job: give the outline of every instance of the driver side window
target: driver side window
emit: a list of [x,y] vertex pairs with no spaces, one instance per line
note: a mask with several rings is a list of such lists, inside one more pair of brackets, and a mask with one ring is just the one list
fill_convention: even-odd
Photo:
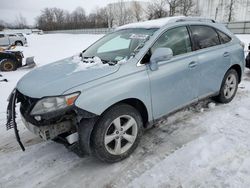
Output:
[[167,31],[158,39],[151,49],[151,54],[158,48],[165,47],[163,48],[168,48],[172,49],[173,53],[174,56],[186,53],[192,51],[191,43],[188,31],[186,27],[185,26],[181,26]]

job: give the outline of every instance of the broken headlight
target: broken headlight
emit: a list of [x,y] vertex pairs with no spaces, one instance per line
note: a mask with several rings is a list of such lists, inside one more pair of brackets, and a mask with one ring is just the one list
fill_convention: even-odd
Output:
[[72,106],[77,98],[80,94],[80,92],[76,92],[68,95],[52,97],[47,97],[42,99],[38,101],[34,107],[31,112],[31,115],[40,115],[48,113],[59,110],[65,109],[68,107]]

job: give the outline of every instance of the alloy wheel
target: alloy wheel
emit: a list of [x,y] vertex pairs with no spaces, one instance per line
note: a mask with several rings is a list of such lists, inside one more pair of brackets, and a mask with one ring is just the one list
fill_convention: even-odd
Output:
[[237,83],[236,84],[237,80],[237,79],[235,74],[229,74],[227,78],[226,77],[226,81],[224,87],[224,95],[226,99],[228,99],[232,97],[234,95],[235,91],[237,88],[236,89]]
[[132,116],[126,115],[122,115],[113,120],[111,124],[108,127],[106,131],[104,139],[106,151],[107,150],[110,154],[115,155],[120,155],[128,151],[133,145],[137,137],[138,131],[138,126],[135,120]]

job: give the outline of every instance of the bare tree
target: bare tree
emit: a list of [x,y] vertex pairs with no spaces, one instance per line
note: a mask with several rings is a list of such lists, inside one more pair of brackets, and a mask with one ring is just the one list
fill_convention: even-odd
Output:
[[107,8],[99,8],[101,9],[97,9],[95,15],[96,13],[96,26],[94,27],[102,27],[100,28],[106,27],[104,28],[108,27],[108,15],[106,9]]
[[2,20],[0,20],[0,31],[1,31],[6,27],[6,23]]
[[16,18],[15,24],[14,24],[16,28],[22,29],[27,28],[27,23],[26,18],[21,15],[23,14],[19,14]]
[[180,13],[185,16],[191,15],[194,7],[195,7],[195,4],[193,0],[180,0]]
[[55,27],[56,29],[60,29],[64,27],[65,22],[65,18],[66,12],[64,10],[57,8],[53,8],[54,19],[53,22],[55,22]]
[[106,8],[106,12],[108,19],[108,28],[112,28],[114,23],[115,18],[114,9],[114,4],[108,4]]
[[239,1],[236,0],[230,0],[228,5],[226,6],[227,12],[227,21],[229,22],[233,21],[234,17],[234,11],[236,7],[236,3]]
[[117,23],[120,27],[120,25],[124,25],[126,22],[126,15],[127,17],[126,13],[127,14],[126,10],[126,6],[124,0],[119,0],[117,3],[117,5],[114,11],[115,11],[115,18],[116,16],[118,23]]
[[135,16],[136,21],[141,21],[142,19],[143,9],[140,3],[136,1],[133,1],[132,4],[132,11],[134,18]]
[[167,0],[167,2],[169,6],[169,16],[173,16],[177,13],[178,9],[179,8],[181,4],[181,0]]
[[117,6],[114,11],[115,11],[115,17],[117,18],[118,22],[117,24],[120,25],[124,25],[125,23],[125,13],[126,15],[125,10],[126,9],[125,4],[123,0],[119,0],[117,3]]
[[84,9],[81,7],[77,7],[71,14],[71,21],[73,28],[85,27],[84,26],[84,25],[86,21],[87,17],[86,19],[86,14]]
[[117,3],[113,4],[114,8],[113,6],[113,11],[115,20],[114,20],[116,25],[121,26],[119,25],[123,25],[129,23],[133,20],[133,15],[132,11],[129,6],[128,2],[123,1],[125,0],[119,0]]
[[165,17],[169,14],[167,14],[166,5],[166,1],[164,0],[157,0],[153,2],[148,5],[146,13],[147,13],[147,16],[149,20],[151,19],[155,19]]

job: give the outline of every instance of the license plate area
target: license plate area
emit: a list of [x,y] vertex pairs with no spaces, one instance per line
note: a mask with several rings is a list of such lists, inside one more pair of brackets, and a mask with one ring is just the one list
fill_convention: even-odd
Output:
[[32,124],[28,122],[22,116],[22,120],[28,130],[35,134],[39,136],[44,140],[49,140],[53,139],[59,135],[70,131],[72,130],[72,122],[70,121],[66,121],[55,124],[40,126],[39,127]]

